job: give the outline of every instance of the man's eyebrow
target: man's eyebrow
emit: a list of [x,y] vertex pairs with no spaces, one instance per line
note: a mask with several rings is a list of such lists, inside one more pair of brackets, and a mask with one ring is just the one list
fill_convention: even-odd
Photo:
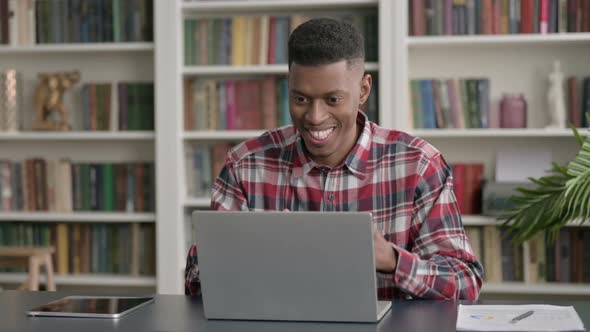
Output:
[[[323,96],[328,96],[341,94],[345,94],[347,93],[343,90],[337,89],[335,90],[334,90],[324,93]],[[293,90],[290,90],[290,93],[299,95],[306,96],[306,97],[308,96],[304,93],[295,89],[291,89]]]

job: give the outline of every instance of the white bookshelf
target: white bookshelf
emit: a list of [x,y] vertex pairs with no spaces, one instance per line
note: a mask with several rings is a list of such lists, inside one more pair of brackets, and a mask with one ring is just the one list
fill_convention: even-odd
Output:
[[0,132],[0,141],[84,141],[150,141],[155,139],[155,133],[146,131],[136,131],[96,132],[82,131],[60,132],[21,132]]
[[193,197],[189,198],[185,198],[184,205],[185,207],[190,208],[205,208],[209,207],[211,202],[211,198],[209,197]]
[[5,54],[32,54],[55,53],[63,54],[64,53],[102,53],[133,52],[153,52],[154,48],[154,43],[136,42],[130,42],[126,43],[75,43],[53,44],[41,44],[29,46],[0,46],[0,55]]
[[317,1],[311,0],[300,0],[296,2],[288,0],[274,0],[270,1],[266,0],[252,1],[230,1],[209,1],[181,2],[180,7],[184,13],[200,12],[204,11],[211,12],[220,12],[225,13],[228,11],[250,11],[255,12],[280,10],[285,11],[325,9],[344,9],[355,8],[374,7],[380,0],[321,0]]
[[[258,65],[236,66],[223,65],[201,66],[188,66],[183,69],[184,74],[188,76],[201,75],[213,76],[242,75],[287,75],[288,71],[288,66],[285,64],[273,64],[269,65]],[[365,66],[366,71],[373,72],[377,72],[380,66],[376,63],[367,63]]]
[[[158,290],[167,293],[182,293],[183,289],[182,275],[187,251],[185,247],[185,214],[188,210],[196,208],[207,208],[211,202],[208,197],[186,197],[184,145],[189,143],[242,141],[261,134],[264,130],[187,131],[183,131],[183,108],[182,79],[192,77],[224,77],[278,75],[287,75],[288,65],[216,66],[184,66],[183,25],[182,17],[228,16],[245,14],[252,15],[262,13],[273,15],[286,15],[311,12],[315,14],[322,11],[351,12],[358,10],[379,10],[380,31],[389,31],[391,22],[391,2],[379,0],[313,0],[291,1],[282,0],[264,1],[203,1],[187,2],[176,0],[176,6],[168,6],[156,1],[156,20],[163,22],[175,22],[175,24],[163,24],[156,30],[156,57],[158,109],[174,110],[172,112],[158,113],[156,121],[160,126],[156,134],[156,152],[158,156],[158,220],[164,218],[170,222],[165,225],[158,223],[158,242],[169,244],[158,248]],[[378,73],[380,85],[389,86],[390,76],[385,74],[391,65],[390,60],[377,63],[367,63],[366,68],[369,72]],[[394,46],[387,43],[388,34],[379,33],[380,43],[379,58],[386,59],[392,52]],[[390,93],[380,87],[382,97],[379,101],[381,107],[391,109]],[[170,174],[177,174],[171,180]]]
[[[175,24],[161,24],[157,31],[156,60],[158,105],[156,143],[158,159],[158,220],[165,219],[167,223],[158,223],[158,242],[167,244],[158,248],[158,289],[167,293],[182,293],[182,276],[187,248],[184,249],[186,213],[192,209],[207,208],[210,202],[208,197],[186,197],[184,150],[186,144],[200,143],[240,141],[262,134],[263,130],[245,131],[183,131],[183,79],[193,77],[221,77],[275,75],[284,75],[288,73],[287,65],[243,66],[184,66],[182,17],[196,17],[316,12],[377,9],[379,17],[379,63],[367,63],[367,70],[379,75],[379,117],[381,126],[410,132],[429,141],[441,151],[448,162],[484,162],[486,179],[493,179],[496,154],[499,148],[508,145],[525,148],[537,143],[551,149],[554,161],[562,164],[570,160],[577,151],[578,145],[570,129],[545,129],[546,118],[545,93],[547,76],[555,59],[561,60],[566,76],[575,74],[579,77],[590,75],[587,59],[590,55],[590,33],[536,35],[412,37],[408,35],[408,0],[313,0],[291,1],[284,0],[220,1],[176,1],[176,6],[168,6],[157,0],[156,19],[162,22],[175,22]],[[491,101],[496,100],[505,92],[526,94],[528,106],[529,129],[452,129],[430,130],[409,128],[409,80],[425,78],[464,78],[468,77],[489,77],[491,81]],[[484,293],[521,294],[541,294],[543,289],[552,288],[543,294],[590,294],[590,285],[546,284],[535,285],[503,283],[484,285]],[[498,225],[495,218],[480,216],[463,216],[464,226]]]
[[226,141],[244,140],[255,137],[265,132],[262,130],[230,130],[218,131],[208,130],[206,131],[185,131],[182,136],[186,140],[228,140]]
[[[0,132],[0,156],[11,161],[20,161],[32,158],[56,159],[67,158],[73,162],[112,163],[155,162],[155,131],[80,131],[56,132],[30,131],[34,107],[33,102],[38,73],[79,70],[82,78],[64,96],[64,103],[74,125],[80,123],[82,102],[80,93],[82,85],[89,82],[105,83],[128,82],[146,82],[154,80],[154,62],[155,42],[123,42],[121,43],[87,43],[45,44],[25,46],[0,45],[0,62],[3,70],[16,69],[22,74],[24,86],[23,111],[19,115],[24,127],[22,131],[14,132]],[[113,225],[119,223],[139,223],[156,225],[156,213],[136,213],[92,211],[84,212],[75,211],[66,213],[45,211],[23,212],[12,212],[0,211],[0,223],[99,223]],[[69,285],[111,287],[148,287],[155,290],[157,285],[155,277],[95,274],[84,274],[80,275],[56,275],[56,285]],[[21,283],[25,278],[24,274],[0,273],[0,283]]]
[[[501,220],[498,220],[496,217],[479,215],[462,215],[462,221],[464,226],[477,226],[496,225],[500,225],[505,221]],[[590,222],[582,223],[578,220],[570,222],[565,226],[570,227],[590,227]]]
[[426,48],[430,49],[435,48],[443,48],[460,47],[464,48],[493,47],[535,47],[573,45],[587,45],[590,41],[590,33],[560,33],[556,34],[549,34],[545,35],[535,34],[507,35],[482,35],[460,36],[421,36],[417,37],[413,36],[407,38],[407,44],[410,49],[415,49]]
[[[416,136],[427,138],[484,138],[488,139],[497,138],[572,138],[574,137],[573,131],[569,129],[413,129],[408,131],[410,133]],[[578,129],[578,131],[582,136],[587,132],[583,129]]]
[[92,223],[155,223],[155,213],[136,213],[114,212],[73,212],[69,213],[51,212],[0,212],[0,222],[12,221],[19,222],[45,222]]
[[497,219],[493,217],[477,215],[463,215],[462,217],[462,221],[464,226],[476,226],[497,225],[501,223],[502,222],[497,221]]
[[[524,149],[532,144],[537,144],[550,150],[554,162],[565,164],[575,156],[579,147],[570,129],[545,129],[548,119],[546,99],[549,73],[554,60],[560,60],[565,78],[573,74],[579,78],[590,75],[590,68],[585,60],[590,56],[590,33],[579,33],[499,35],[439,36],[408,36],[408,1],[396,1],[393,15],[400,21],[402,42],[397,44],[395,36],[391,39],[398,47],[400,54],[395,61],[397,70],[389,73],[404,88],[396,89],[394,108],[401,111],[395,113],[392,123],[395,128],[408,128],[410,98],[407,83],[412,79],[486,77],[490,79],[490,95],[491,107],[496,109],[502,93],[524,94],[527,102],[527,129],[442,129],[438,130],[414,129],[409,131],[429,141],[441,151],[448,162],[484,162],[486,179],[494,179],[496,152],[503,147],[510,146]],[[579,134],[588,134],[583,129]]]
[[482,294],[507,294],[530,295],[568,295],[585,296],[590,295],[590,287],[585,284],[561,283],[547,283],[529,284],[521,282],[488,283],[487,283],[484,282],[481,290]]
[[[64,275],[56,274],[54,278],[57,286],[100,286],[107,287],[111,286],[118,287],[156,287],[156,277],[140,276],[132,276],[109,274],[90,274]],[[12,284],[24,282],[27,278],[27,274],[23,273],[10,273],[2,272],[0,275],[0,284]],[[41,273],[40,278],[41,283],[45,283],[45,275]]]

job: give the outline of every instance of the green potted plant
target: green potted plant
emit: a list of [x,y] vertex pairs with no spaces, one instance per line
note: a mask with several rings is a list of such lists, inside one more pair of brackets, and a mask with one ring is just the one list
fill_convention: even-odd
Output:
[[[580,224],[590,221],[590,134],[583,139],[575,128],[573,128],[574,135],[580,145],[580,149],[575,159],[569,162],[567,166],[563,166],[553,163],[552,168],[547,175],[537,179],[529,178],[536,186],[532,189],[522,188],[515,189],[518,193],[510,197],[515,206],[505,214],[499,218],[517,243],[521,243],[529,239],[539,232],[546,231],[550,239],[554,239],[562,227],[569,223]],[[587,117],[590,123],[590,116]]]

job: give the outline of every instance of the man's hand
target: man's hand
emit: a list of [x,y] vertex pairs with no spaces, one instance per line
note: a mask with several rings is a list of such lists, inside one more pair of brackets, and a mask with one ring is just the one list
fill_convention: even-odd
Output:
[[396,255],[394,250],[391,245],[384,237],[378,229],[374,223],[373,226],[373,233],[374,255],[375,260],[376,270],[383,273],[390,273],[394,272],[397,262]]

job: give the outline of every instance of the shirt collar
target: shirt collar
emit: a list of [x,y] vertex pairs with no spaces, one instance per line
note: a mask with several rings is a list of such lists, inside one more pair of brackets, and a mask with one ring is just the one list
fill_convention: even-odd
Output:
[[[362,131],[357,141],[342,164],[333,168],[346,167],[356,176],[363,179],[365,176],[366,165],[370,150],[372,135],[372,129],[367,117],[360,109],[357,116],[357,124],[362,125]],[[293,176],[297,178],[308,174],[314,167],[319,167],[305,152],[304,142],[299,132],[297,131],[297,138],[295,144],[295,150],[293,156]]]

